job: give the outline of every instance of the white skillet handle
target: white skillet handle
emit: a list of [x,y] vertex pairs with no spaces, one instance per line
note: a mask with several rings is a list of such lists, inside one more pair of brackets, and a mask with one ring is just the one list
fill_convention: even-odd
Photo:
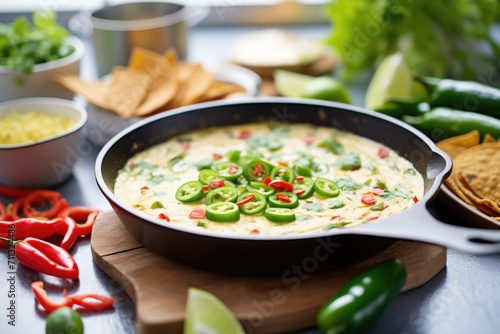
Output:
[[471,228],[452,225],[439,220],[431,214],[424,203],[420,202],[412,208],[383,221],[370,223],[360,227],[349,233],[348,228],[340,230],[342,234],[356,234],[376,236],[419,241],[440,245],[476,255],[500,253],[500,230]]

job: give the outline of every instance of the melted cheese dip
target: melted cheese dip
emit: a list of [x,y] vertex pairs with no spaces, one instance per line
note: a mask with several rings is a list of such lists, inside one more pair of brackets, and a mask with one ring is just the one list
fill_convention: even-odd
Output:
[[[305,233],[359,225],[393,215],[409,208],[423,195],[423,179],[411,163],[380,143],[349,133],[330,128],[305,124],[271,125],[266,123],[206,129],[185,134],[150,148],[132,157],[120,172],[116,180],[114,191],[117,197],[137,210],[156,218],[163,218],[164,224],[174,224],[195,229],[202,229],[232,234],[244,234],[255,233],[263,235],[275,234]],[[205,218],[197,219],[189,218],[190,211],[206,208],[204,200],[186,204],[178,201],[175,196],[177,189],[186,182],[198,180],[199,167],[215,161],[227,161],[231,151],[239,151],[241,160],[250,155],[260,155],[273,162],[292,167],[298,164],[309,165],[313,180],[322,177],[333,181],[340,189],[339,196],[327,198],[315,194],[308,198],[299,200],[299,206],[294,209],[296,220],[286,224],[277,224],[268,220],[262,215],[249,215],[241,214],[240,221],[229,223],[214,222]],[[342,146],[340,152],[324,145],[324,141],[334,141]],[[241,177],[236,181],[240,194],[247,180]],[[372,195],[376,202],[367,204],[362,199],[367,194]],[[352,161],[358,161],[359,165],[352,167]]]

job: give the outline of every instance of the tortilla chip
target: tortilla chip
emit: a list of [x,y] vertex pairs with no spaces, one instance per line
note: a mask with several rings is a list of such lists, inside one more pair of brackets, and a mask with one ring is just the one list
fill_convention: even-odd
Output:
[[451,137],[443,140],[435,144],[452,158],[452,159],[467,149],[479,144],[480,142],[480,136],[479,131],[475,130],[466,134],[458,136]]
[[152,82],[152,78],[146,73],[142,71],[131,69],[133,68],[115,67],[112,73],[112,80],[109,85],[105,100],[105,107],[114,111],[121,115],[122,117],[127,118],[134,116],[138,107],[144,100],[148,93],[149,88]]
[[238,85],[230,83],[219,81],[214,81],[209,89],[201,96],[195,102],[203,102],[215,100],[224,98],[232,94],[237,93],[245,93],[245,89]]
[[487,135],[486,133],[483,139],[483,143],[492,142],[497,142],[497,140],[491,135],[487,133]]
[[103,107],[106,103],[106,97],[108,89],[108,84],[102,81],[88,81],[82,80],[78,75],[68,74],[63,75],[55,75],[54,80],[58,82],[76,94],[84,97],[88,101],[98,106]]

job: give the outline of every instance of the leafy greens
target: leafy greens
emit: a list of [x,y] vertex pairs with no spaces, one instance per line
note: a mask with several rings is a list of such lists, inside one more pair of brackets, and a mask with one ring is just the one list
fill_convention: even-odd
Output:
[[450,77],[450,78],[476,80],[482,76],[490,76],[494,73],[499,73],[500,63],[496,61],[500,56],[500,44],[491,37],[491,27],[497,18],[497,14],[500,10],[500,2],[496,0],[433,0],[429,1],[415,0],[333,0],[325,7],[333,27],[326,42],[338,52],[344,64],[342,75],[346,81],[363,71],[374,67],[385,57],[398,51],[402,52],[414,75],[419,76]]
[[15,70],[19,70],[25,72],[31,72],[34,65],[51,61],[67,56],[73,52],[74,48],[65,41],[70,34],[68,30],[57,23],[56,14],[51,12],[35,12],[33,15],[33,24],[31,24],[25,16],[17,17],[11,24],[0,24],[0,66]]

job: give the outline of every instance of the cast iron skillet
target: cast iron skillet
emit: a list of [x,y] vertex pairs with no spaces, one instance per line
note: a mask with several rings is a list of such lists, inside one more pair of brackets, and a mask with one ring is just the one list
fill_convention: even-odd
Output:
[[[500,252],[500,231],[474,229],[449,225],[438,220],[427,210],[427,205],[434,199],[444,179],[451,171],[451,160],[420,132],[400,121],[368,110],[336,103],[308,100],[277,98],[260,98],[235,102],[211,102],[183,108],[152,116],[125,129],[110,140],[102,149],[97,158],[95,171],[98,185],[120,219],[133,236],[148,248],[175,261],[209,270],[239,273],[263,273],[280,272],[284,275],[299,270],[308,272],[357,260],[385,248],[397,239],[417,240],[441,245],[476,254]],[[113,193],[114,182],[118,172],[130,157],[137,153],[177,135],[200,128],[257,122],[306,123],[333,127],[367,137],[391,147],[413,163],[424,178],[425,195],[415,206],[395,216],[357,227],[332,230],[316,234],[269,236],[250,235],[246,236],[231,236],[207,232],[201,229],[196,231],[169,225],[139,212],[119,200]]]

